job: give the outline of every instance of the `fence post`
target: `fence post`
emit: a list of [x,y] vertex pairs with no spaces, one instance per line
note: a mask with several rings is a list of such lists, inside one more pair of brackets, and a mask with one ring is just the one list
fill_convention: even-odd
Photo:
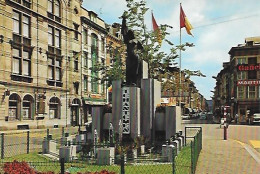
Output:
[[4,159],[4,133],[1,133],[1,159]]
[[191,141],[191,146],[190,144],[191,150],[191,173],[194,174],[194,158],[193,160],[194,157],[194,153],[193,155],[194,151],[193,146],[193,141]]
[[175,163],[175,153],[176,147],[173,147],[172,157],[173,155],[172,164],[172,168],[173,174],[175,174],[176,173],[175,168],[176,170]]
[[27,133],[27,154],[29,154],[29,150],[30,138],[30,134],[28,130]]
[[[194,144],[193,144],[194,145],[194,170],[195,170],[195,167],[197,162],[197,156],[199,156],[197,155],[197,151],[198,151],[198,141],[197,141],[198,134],[195,136],[195,138],[194,138]],[[195,171],[194,171],[195,172]]]
[[200,152],[202,148],[202,130],[200,130],[199,139],[199,147],[200,145],[199,152]]
[[46,137],[48,141],[49,139],[49,129],[47,129],[47,137]]
[[124,154],[122,154],[121,157],[121,173],[119,174],[125,174],[124,165]]
[[187,145],[186,142],[186,138],[187,140],[186,135],[187,137],[186,131],[187,133],[187,128],[185,126],[185,146]]
[[64,125],[62,128],[62,137],[64,137]]
[[60,160],[61,174],[65,174],[65,163],[64,158],[61,158]]

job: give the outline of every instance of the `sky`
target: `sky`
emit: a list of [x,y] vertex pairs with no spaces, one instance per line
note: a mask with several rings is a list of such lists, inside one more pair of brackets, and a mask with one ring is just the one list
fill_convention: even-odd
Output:
[[[211,99],[216,82],[212,77],[217,75],[222,68],[223,62],[228,62],[230,57],[228,53],[231,48],[245,42],[245,38],[249,37],[260,36],[260,4],[259,0],[147,0],[146,4],[149,9],[145,17],[145,23],[148,29],[152,29],[151,9],[158,25],[165,24],[171,25],[173,28],[167,31],[171,34],[166,38],[178,46],[180,42],[180,23],[179,19],[180,11],[180,2],[186,15],[186,16],[194,29],[191,31],[194,37],[187,34],[184,28],[181,31],[182,43],[188,42],[196,45],[181,53],[181,69],[199,70],[207,77],[191,77],[200,93],[207,99]],[[84,0],[83,5],[86,9],[96,12],[100,18],[109,24],[116,22],[121,23],[120,17],[127,8],[125,0]],[[163,41],[161,50],[168,52],[170,47]]]

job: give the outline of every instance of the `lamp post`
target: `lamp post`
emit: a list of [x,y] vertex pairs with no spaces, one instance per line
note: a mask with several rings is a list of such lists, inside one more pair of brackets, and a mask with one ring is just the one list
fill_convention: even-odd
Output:
[[110,148],[113,144],[113,126],[111,122],[110,123],[109,132],[109,136]]
[[96,156],[96,148],[98,147],[96,147],[98,139],[98,134],[96,128],[94,131],[94,156]]
[[122,142],[123,128],[123,125],[121,119],[119,121],[119,143],[121,146]]

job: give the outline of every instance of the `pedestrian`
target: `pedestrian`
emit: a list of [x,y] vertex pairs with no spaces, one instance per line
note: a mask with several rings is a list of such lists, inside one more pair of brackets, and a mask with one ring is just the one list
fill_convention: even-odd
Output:
[[236,112],[235,117],[235,122],[238,123],[238,114]]
[[224,118],[221,118],[220,123],[220,129],[223,124],[224,126]]

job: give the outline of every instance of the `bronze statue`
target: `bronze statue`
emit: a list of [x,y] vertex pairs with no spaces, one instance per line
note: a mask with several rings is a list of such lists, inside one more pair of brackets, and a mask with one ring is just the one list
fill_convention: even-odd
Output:
[[137,54],[136,53],[137,50],[143,50],[143,47],[141,43],[135,39],[134,33],[132,30],[128,30],[128,28],[126,24],[126,18],[123,14],[122,19],[123,17],[122,23],[122,27],[121,32],[123,36],[124,40],[124,42],[127,46],[127,50],[126,67],[126,85],[136,85],[139,83],[138,81],[140,78],[142,72],[141,63]]

